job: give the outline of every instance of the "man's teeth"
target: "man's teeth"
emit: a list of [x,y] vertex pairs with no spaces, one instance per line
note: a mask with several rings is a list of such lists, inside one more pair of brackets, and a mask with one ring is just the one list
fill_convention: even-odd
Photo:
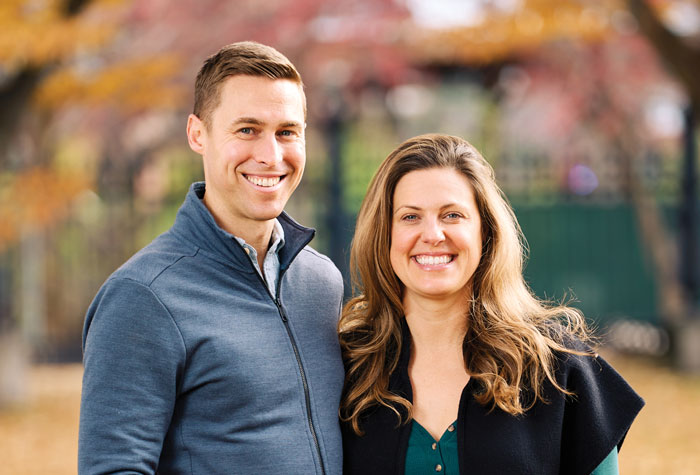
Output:
[[451,262],[453,258],[451,255],[433,256],[426,256],[422,255],[420,256],[416,256],[416,260],[419,264],[424,265],[434,265],[445,264]]
[[275,185],[279,183],[281,178],[280,176],[272,177],[266,177],[246,176],[247,179],[252,183],[258,186],[265,187],[270,187]]

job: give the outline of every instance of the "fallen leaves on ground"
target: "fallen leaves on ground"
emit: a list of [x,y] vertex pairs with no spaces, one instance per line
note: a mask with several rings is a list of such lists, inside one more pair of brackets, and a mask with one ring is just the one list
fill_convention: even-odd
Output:
[[[657,360],[619,354],[609,351],[602,351],[603,356],[619,371],[646,401],[646,406],[639,415],[627,437],[620,455],[620,469],[622,474],[651,475],[671,473],[676,475],[697,474],[700,466],[700,453],[695,449],[700,437],[700,375],[689,375],[671,369]],[[82,367],[78,364],[65,365],[42,365],[31,368],[28,378],[28,396],[25,405],[0,411],[0,458],[3,462],[1,473],[30,475],[37,474],[75,474],[77,466],[77,446],[80,394]]]

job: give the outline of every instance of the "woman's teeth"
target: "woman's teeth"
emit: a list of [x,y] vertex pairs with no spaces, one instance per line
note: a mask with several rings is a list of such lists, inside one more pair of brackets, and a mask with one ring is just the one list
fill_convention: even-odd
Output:
[[421,255],[415,257],[417,262],[422,265],[437,265],[444,264],[448,263],[452,261],[453,257],[452,255],[430,256]]

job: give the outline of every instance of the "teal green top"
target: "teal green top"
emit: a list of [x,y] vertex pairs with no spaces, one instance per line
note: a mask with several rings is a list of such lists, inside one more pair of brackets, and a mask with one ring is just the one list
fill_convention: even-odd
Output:
[[413,419],[406,457],[405,470],[405,475],[422,475],[435,472],[443,474],[454,475],[459,475],[458,451],[457,442],[456,421],[448,427],[441,437],[439,441],[435,441],[431,434],[421,425]]
[[[435,441],[428,431],[413,419],[406,457],[405,470],[405,475],[422,475],[432,473],[438,473],[446,475],[459,475],[459,469],[456,427],[456,421],[452,423],[442,435],[439,440]],[[615,447],[590,475],[619,475],[617,448]]]

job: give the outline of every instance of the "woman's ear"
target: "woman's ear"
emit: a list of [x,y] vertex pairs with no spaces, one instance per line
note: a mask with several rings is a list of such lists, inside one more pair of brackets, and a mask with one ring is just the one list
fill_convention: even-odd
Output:
[[207,135],[207,131],[205,126],[201,119],[193,114],[188,115],[187,128],[187,136],[189,145],[192,150],[200,155],[204,155]]

